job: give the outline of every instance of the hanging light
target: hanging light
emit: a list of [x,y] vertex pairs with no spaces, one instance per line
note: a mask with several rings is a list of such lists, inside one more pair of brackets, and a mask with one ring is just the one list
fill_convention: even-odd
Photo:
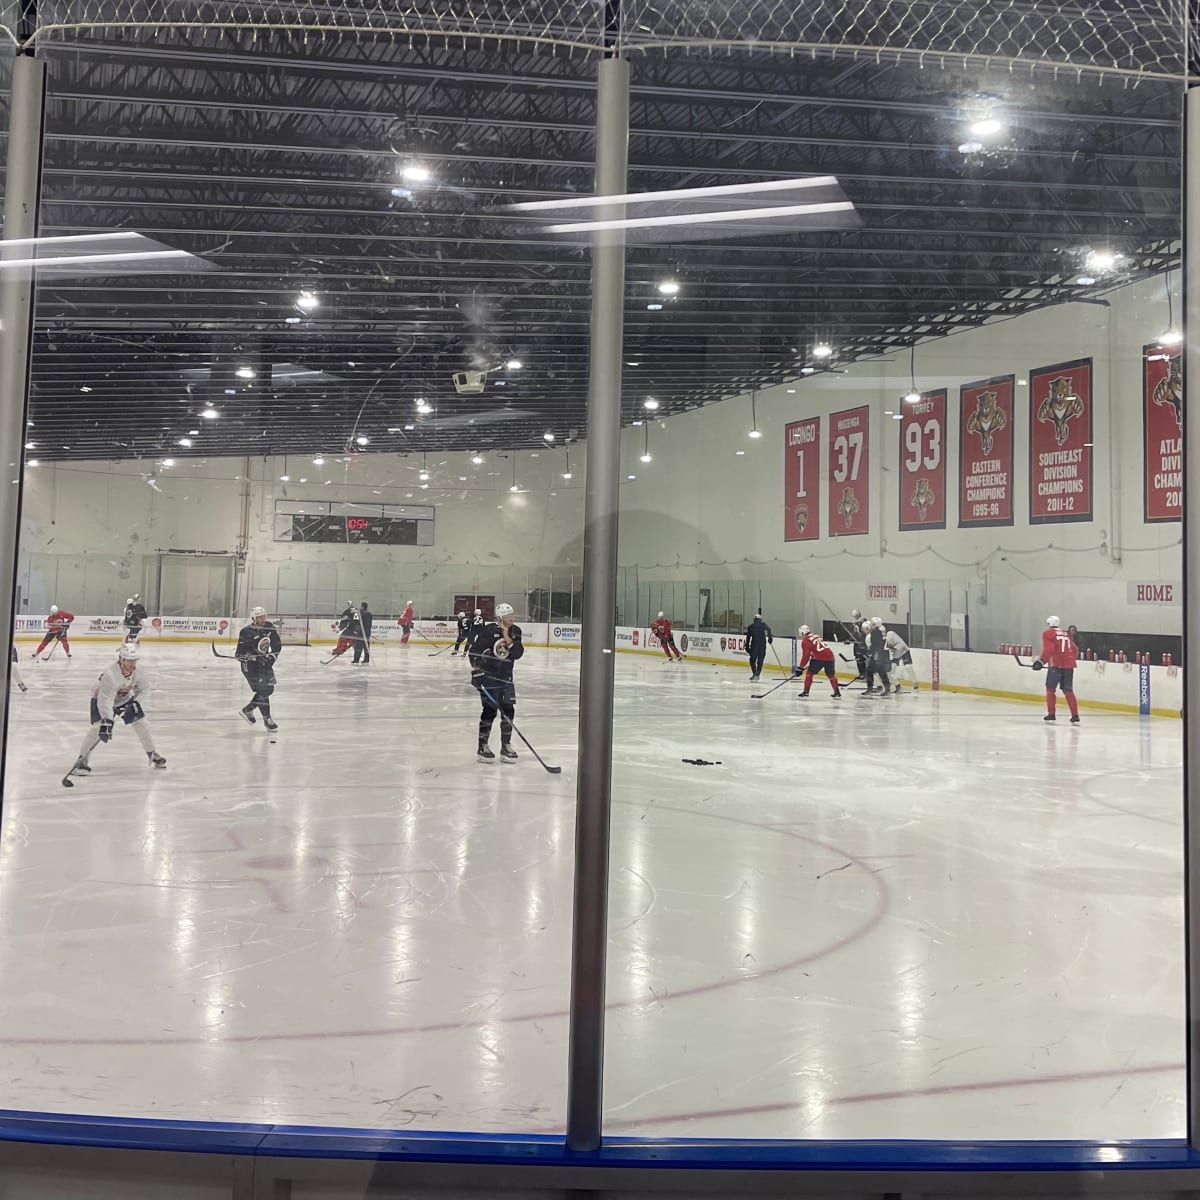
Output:
[[419,482],[427,482],[430,478],[430,474],[427,468],[427,452],[422,452],[422,467],[418,475]]
[[483,465],[485,459],[479,454],[477,453],[472,456],[471,461],[474,465]]
[[756,403],[757,396],[756,392],[751,392],[752,421],[752,427],[748,434],[751,439],[758,439],[763,436],[761,431],[757,428]]
[[675,280],[670,278],[664,280],[659,283],[657,289],[659,293],[665,296],[674,296],[680,293],[681,285]]
[[320,304],[320,300],[313,292],[305,290],[301,292],[295,302],[295,306],[303,312],[310,312],[316,309]]
[[818,359],[826,359],[832,356],[833,352],[832,348],[828,343],[820,342],[813,347],[812,356]]
[[904,403],[909,404],[914,404],[919,403],[921,399],[921,395],[917,388],[915,377],[915,341],[910,348],[910,390],[903,398]]
[[1168,327],[1158,339],[1160,345],[1167,346],[1176,346],[1182,343],[1184,334],[1175,327],[1173,312],[1173,297],[1171,289],[1171,273],[1169,269],[1164,275],[1168,310]]
[[512,457],[513,465],[513,482],[509,489],[513,493],[519,492],[520,488],[517,482],[517,454],[514,449]]
[[653,411],[659,409],[659,401],[652,396],[648,396],[643,403],[643,407],[648,410]]
[[564,448],[565,460],[565,469],[562,475],[562,479],[569,482],[573,477],[570,467],[569,456],[569,448]]
[[652,456],[649,450],[649,423],[644,427],[644,449],[643,453],[640,457],[640,461],[644,464],[652,463]]

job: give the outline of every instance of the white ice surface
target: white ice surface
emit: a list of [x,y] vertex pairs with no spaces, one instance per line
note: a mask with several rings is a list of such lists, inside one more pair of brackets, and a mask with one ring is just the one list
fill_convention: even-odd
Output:
[[[1082,727],[1045,726],[1035,706],[945,694],[833,702],[823,681],[803,706],[791,685],[760,702],[743,671],[619,656],[606,1099],[612,1133],[743,1137],[1142,1138],[1184,1134],[1179,723],[1085,712]],[[6,1109],[429,1130],[556,1131],[563,1126],[578,655],[532,649],[518,667],[518,723],[562,775],[551,778],[525,752],[515,767],[475,763],[476,704],[462,663],[419,644],[387,650],[372,667],[319,666],[325,650],[288,649],[279,665],[275,739],[234,716],[248,695],[235,663],[213,660],[206,646],[146,645],[159,687],[145,702],[169,769],[152,772],[129,730],[93,755],[94,774],[69,791],[59,785],[84,729],[90,685],[114,649],[78,643],[75,660],[23,666],[31,692],[13,697],[0,895],[0,1036]]]

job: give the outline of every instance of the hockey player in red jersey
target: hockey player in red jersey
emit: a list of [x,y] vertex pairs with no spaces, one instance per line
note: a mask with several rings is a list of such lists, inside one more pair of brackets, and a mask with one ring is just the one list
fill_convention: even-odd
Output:
[[1070,724],[1080,724],[1077,701],[1073,688],[1073,675],[1078,659],[1077,648],[1068,631],[1060,629],[1060,618],[1052,614],[1046,620],[1047,627],[1043,633],[1041,657],[1034,662],[1034,669],[1047,668],[1046,687],[1047,714],[1043,719],[1047,722],[1056,722],[1056,690],[1061,687],[1071,714]]
[[71,658],[70,645],[68,635],[70,626],[75,618],[75,614],[51,604],[47,621],[47,630],[41,642],[32,656],[35,660],[39,658],[46,646],[55,641],[61,642],[67,658]]
[[674,641],[670,619],[665,618],[664,613],[660,611],[651,626],[651,632],[658,640],[665,653],[667,661],[682,661],[682,657]]
[[414,622],[414,613],[413,602],[410,600],[397,622],[400,626],[402,630],[402,637],[399,644],[408,645]]
[[803,690],[797,698],[808,698],[814,676],[823,670],[830,682],[834,699],[840,699],[841,693],[839,682],[836,675],[834,653],[821,637],[812,633],[807,625],[801,625],[798,631],[801,642],[801,661],[796,673],[805,673]]

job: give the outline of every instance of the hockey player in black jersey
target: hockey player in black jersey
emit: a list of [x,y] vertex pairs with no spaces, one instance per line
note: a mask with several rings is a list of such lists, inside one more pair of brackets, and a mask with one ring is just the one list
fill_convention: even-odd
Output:
[[261,713],[267,731],[275,731],[278,727],[271,714],[270,698],[275,688],[276,678],[273,667],[281,649],[281,637],[274,625],[267,620],[267,612],[262,606],[251,609],[251,622],[240,631],[236,652],[244,676],[253,693],[251,702],[239,710],[240,715],[252,726],[256,723],[255,708]]
[[495,607],[495,621],[476,625],[472,628],[467,652],[471,667],[471,684],[479,691],[482,708],[479,724],[477,753],[480,762],[492,762],[496,757],[488,745],[492,727],[499,712],[501,719],[501,762],[513,763],[518,758],[511,746],[515,709],[514,664],[524,653],[521,630],[513,621],[513,608],[504,602]]
[[458,656],[460,646],[469,641],[472,625],[472,619],[467,617],[464,610],[457,613],[457,631],[456,638],[452,652],[452,657]]
[[125,641],[130,642],[138,641],[148,614],[139,594],[135,594],[127,600],[122,622],[126,630]]

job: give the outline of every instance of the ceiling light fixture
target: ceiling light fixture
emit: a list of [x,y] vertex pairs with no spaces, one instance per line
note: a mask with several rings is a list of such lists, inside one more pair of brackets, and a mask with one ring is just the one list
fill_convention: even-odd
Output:
[[645,308],[649,311],[661,311],[664,306],[660,303],[648,303]]
[[565,469],[562,475],[563,480],[570,481],[573,477],[570,467],[569,456],[569,448],[564,446],[565,464]]
[[809,376],[815,372],[817,368],[810,366],[805,366],[801,368],[800,372],[802,375]]
[[994,116],[987,116],[971,122],[968,128],[969,133],[976,137],[993,137],[1003,132],[1005,128],[1004,123]]
[[429,168],[419,163],[407,163],[401,170],[401,177],[408,183],[419,183],[428,182],[432,177],[432,173]]
[[324,465],[325,461],[324,457],[317,455],[312,460],[313,465],[320,467]]
[[[668,279],[660,282],[657,286],[659,293],[666,296],[675,296],[680,292],[681,288],[679,283],[673,279]],[[627,223],[622,221],[620,222],[598,222],[586,223],[585,228],[607,228],[625,227]],[[571,232],[582,231],[571,226],[564,226],[560,227],[550,227],[549,232]]]
[[832,347],[828,343],[820,342],[815,345],[812,350],[812,357],[819,359],[827,359],[831,357],[833,353]]
[[748,434],[751,439],[758,439],[762,437],[762,432],[757,428],[756,400],[757,396],[756,392],[751,392],[752,421],[752,427]]
[[1113,271],[1122,262],[1124,255],[1110,250],[1090,250],[1085,259],[1085,264],[1089,271],[1099,275]]
[[176,460],[173,458],[164,458],[161,462],[161,466],[165,468],[169,468],[176,465]]
[[194,444],[190,437],[182,437],[178,439],[177,444],[188,449]]
[[471,457],[471,462],[475,465],[483,465],[484,461],[485,461],[483,457],[477,453]]
[[427,453],[422,451],[422,466],[418,476],[419,481],[426,482],[430,479],[430,474],[427,465]]
[[643,453],[640,457],[640,461],[644,464],[649,464],[652,460],[652,456],[649,450],[649,425],[647,424],[644,430],[644,448]]
[[[545,227],[547,233],[574,233],[667,227],[684,225],[729,224],[740,222],[765,220],[795,216],[811,216],[855,211],[852,201],[845,200],[816,204],[787,205],[769,208],[734,209],[702,213],[686,213],[652,217],[638,217],[557,224]],[[678,294],[680,286],[677,282],[668,280],[659,284],[658,289],[662,294],[672,296]]]
[[545,201],[523,202],[511,206],[513,211],[536,211],[607,206],[619,203],[646,203],[658,201],[676,202],[687,199],[754,194],[775,191],[826,187],[838,184],[837,177],[830,175],[823,175],[801,180],[785,179],[708,187],[686,188],[618,195],[577,197]]
[[433,410],[432,405],[423,399],[419,399],[416,403],[418,413],[425,415],[431,413]]
[[280,476],[279,478],[281,482],[290,482],[290,476],[285,473]]
[[659,401],[652,396],[648,396],[643,403],[643,407],[648,410],[653,411],[659,409]]
[[915,404],[919,403],[921,399],[921,395],[917,387],[915,379],[915,341],[910,347],[910,390],[903,398],[904,403],[909,404]]
[[39,460],[35,459],[28,459],[26,465],[30,467],[38,467],[40,464]]
[[219,415],[218,411],[210,406],[201,411],[200,416],[204,419],[209,420],[213,420],[217,419]]
[[248,366],[242,366],[237,369],[235,373],[238,378],[249,380],[254,379],[256,376],[254,369]]
[[285,323],[291,325],[299,324],[301,322],[301,318],[297,316],[289,316],[285,318]]
[[321,304],[319,299],[312,291],[301,291],[295,302],[296,307],[305,312],[310,312],[316,309]]
[[364,435],[360,435],[355,439],[358,446],[365,446],[369,444],[370,438]]
[[546,431],[543,435],[543,440],[547,442],[547,443],[551,443],[555,441],[555,434],[551,431]]
[[518,358],[515,357],[508,360],[506,364],[506,369],[511,370],[521,370],[523,367],[523,362]]
[[81,393],[88,394],[94,390],[89,386],[81,386],[79,389]]

